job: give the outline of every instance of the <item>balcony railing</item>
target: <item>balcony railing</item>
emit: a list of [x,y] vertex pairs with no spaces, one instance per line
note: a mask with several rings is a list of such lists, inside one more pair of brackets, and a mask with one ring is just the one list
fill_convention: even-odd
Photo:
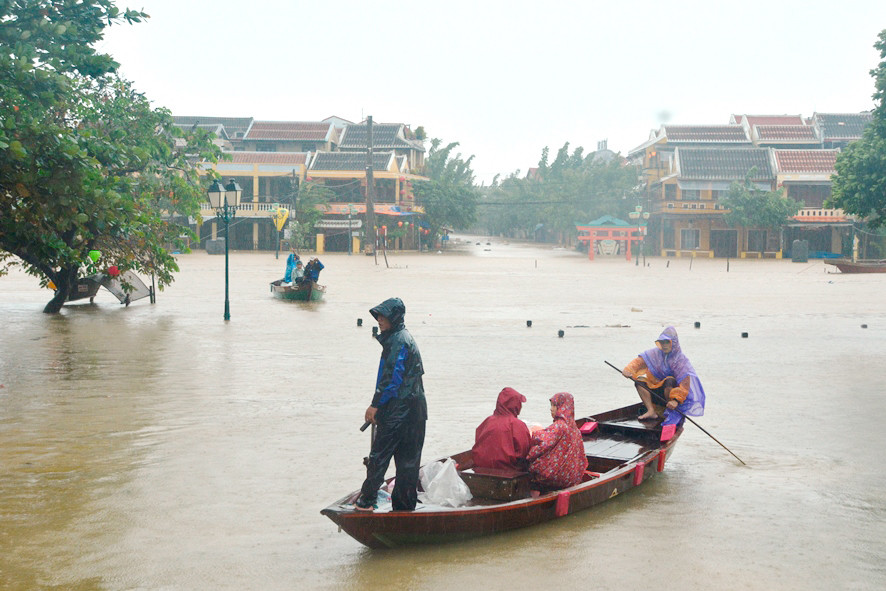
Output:
[[[267,217],[273,215],[280,203],[254,202],[242,203],[235,208],[238,216],[243,217]],[[200,205],[201,211],[201,215],[205,218],[214,217],[216,213],[207,201]]]
[[824,222],[848,221],[849,218],[842,209],[812,208],[802,208],[793,218],[802,221],[826,221]]

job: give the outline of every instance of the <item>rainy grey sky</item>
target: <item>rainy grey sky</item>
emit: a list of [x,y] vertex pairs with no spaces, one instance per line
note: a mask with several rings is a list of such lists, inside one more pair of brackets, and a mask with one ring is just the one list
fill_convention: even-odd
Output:
[[119,0],[120,7],[141,8],[152,16],[145,24],[113,26],[99,47],[122,63],[122,73],[157,105],[169,108],[174,114],[251,117],[268,120],[318,120],[334,115],[356,122],[371,114],[376,122],[400,122],[425,128],[430,137],[459,142],[463,157],[473,154],[478,183],[535,166],[545,145],[555,151],[566,142],[593,151],[599,140],[608,139],[609,149],[624,153],[646,140],[650,130],[665,122],[680,124],[727,123],[731,113],[810,115],[814,112],[856,112],[872,108],[873,81],[869,74],[880,58],[873,45],[886,23],[886,0],[805,1],[751,0],[736,3],[702,1],[542,2],[483,0],[438,2],[243,0]]

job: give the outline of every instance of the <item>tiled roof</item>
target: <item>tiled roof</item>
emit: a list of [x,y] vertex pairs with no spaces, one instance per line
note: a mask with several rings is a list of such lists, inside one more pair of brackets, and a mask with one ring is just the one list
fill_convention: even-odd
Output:
[[[395,124],[373,123],[373,148],[410,148],[424,151],[419,143],[409,141],[403,138],[401,134],[402,124]],[[367,124],[349,125],[345,128],[341,139],[340,148],[367,148]]]
[[206,125],[223,125],[231,138],[238,132],[246,132],[254,119],[250,117],[243,118],[233,117],[188,116],[173,116],[173,120],[176,125],[180,127],[189,127],[196,124],[201,126]]
[[838,151],[834,150],[786,150],[774,150],[777,170],[784,173],[816,173],[835,174],[835,163]]
[[741,124],[746,120],[749,127],[767,125],[802,125],[804,122],[801,115],[733,115],[733,118],[737,124]]
[[821,130],[823,140],[853,140],[861,138],[864,128],[872,121],[872,115],[869,111],[860,113],[837,114],[823,113],[816,113],[814,117],[816,123]]
[[249,131],[243,139],[248,140],[269,140],[324,141],[328,139],[332,124],[320,122],[272,121],[255,121]]
[[757,125],[755,128],[756,137],[761,141],[766,142],[776,142],[780,141],[789,142],[802,142],[813,143],[818,141],[814,127],[807,125]]
[[769,150],[765,148],[676,148],[676,158],[678,162],[679,178],[684,179],[709,180],[744,180],[751,168],[756,166],[756,172],[750,180],[755,181],[773,180],[775,176],[770,165]]
[[241,164],[271,164],[294,165],[301,165],[306,164],[308,154],[301,152],[271,152],[249,151],[228,152],[232,157],[231,162]]
[[[310,170],[331,170],[354,171],[361,171],[365,170],[367,165],[365,152],[317,152],[310,165]],[[393,152],[373,152],[373,169],[380,171],[388,171],[391,167],[394,161]]]
[[716,143],[750,143],[745,131],[741,125],[664,125],[663,131],[669,142]]

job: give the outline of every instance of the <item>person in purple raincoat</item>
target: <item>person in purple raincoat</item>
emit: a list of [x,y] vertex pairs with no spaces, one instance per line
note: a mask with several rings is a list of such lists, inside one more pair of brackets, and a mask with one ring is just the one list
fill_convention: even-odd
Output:
[[623,369],[623,375],[635,381],[637,391],[646,408],[646,412],[638,417],[641,420],[655,419],[659,416],[652,399],[665,402],[665,416],[663,426],[678,424],[684,415],[703,416],[705,403],[705,392],[692,364],[682,351],[676,329],[672,326],[668,326],[655,341],[656,347],[643,352]]

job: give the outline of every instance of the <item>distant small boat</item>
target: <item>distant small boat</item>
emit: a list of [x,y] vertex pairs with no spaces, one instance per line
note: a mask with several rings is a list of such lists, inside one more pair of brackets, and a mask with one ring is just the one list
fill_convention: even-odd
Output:
[[886,259],[861,259],[854,261],[850,259],[843,258],[841,259],[825,259],[823,263],[836,266],[842,273],[886,273]]
[[580,428],[587,423],[595,423],[582,438],[589,465],[581,482],[570,488],[531,494],[529,474],[510,471],[474,468],[471,450],[451,456],[462,478],[468,485],[473,495],[467,506],[455,508],[421,505],[414,511],[377,510],[369,513],[355,510],[353,506],[361,491],[354,491],[320,511],[357,541],[371,548],[380,548],[459,541],[539,524],[592,507],[639,486],[662,471],[683,429],[681,424],[671,439],[661,442],[661,421],[639,421],[636,416],[645,409],[641,403],[575,420]]
[[318,301],[322,299],[326,290],[326,286],[310,281],[294,284],[285,283],[281,278],[270,283],[270,291],[278,299],[302,301]]

